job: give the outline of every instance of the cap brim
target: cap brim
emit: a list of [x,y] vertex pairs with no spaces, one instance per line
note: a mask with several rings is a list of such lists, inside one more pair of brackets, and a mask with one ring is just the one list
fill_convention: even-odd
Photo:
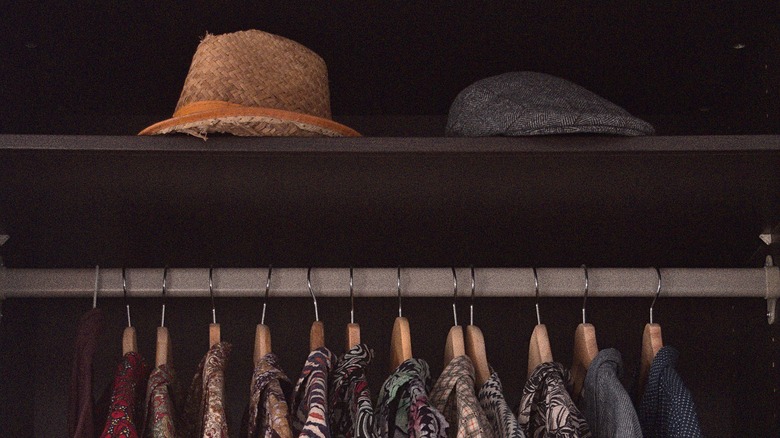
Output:
[[241,136],[340,137],[356,137],[360,135],[357,131],[331,120],[305,114],[278,109],[236,106],[189,113],[181,116],[175,116],[169,119],[156,123],[142,130],[138,135],[156,135],[174,133],[184,133],[203,138],[210,133],[226,133]]

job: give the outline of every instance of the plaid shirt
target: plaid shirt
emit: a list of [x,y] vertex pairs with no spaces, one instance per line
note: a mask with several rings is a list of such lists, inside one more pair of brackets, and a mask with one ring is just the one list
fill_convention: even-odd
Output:
[[442,412],[445,418],[451,426],[448,431],[448,437],[453,438],[494,438],[493,431],[475,395],[475,373],[473,365],[469,357],[465,355],[454,358],[445,368],[436,383],[430,395],[431,403]]

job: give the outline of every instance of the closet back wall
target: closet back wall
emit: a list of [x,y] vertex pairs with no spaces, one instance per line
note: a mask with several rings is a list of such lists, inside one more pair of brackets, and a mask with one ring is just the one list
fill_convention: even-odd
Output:
[[528,70],[544,72],[572,80],[655,124],[660,134],[755,134],[780,132],[779,15],[777,1],[728,2],[724,1],[593,1],[451,2],[441,0],[421,2],[197,1],[188,2],[46,2],[17,1],[4,6],[5,21],[14,25],[0,36],[3,66],[0,70],[0,103],[13,110],[0,113],[0,133],[99,134],[134,134],[151,123],[167,118],[173,111],[196,46],[205,33],[221,33],[256,28],[296,40],[323,56],[329,68],[333,109],[336,119],[348,122],[367,135],[442,135],[447,108],[460,90],[476,80],[509,71]]

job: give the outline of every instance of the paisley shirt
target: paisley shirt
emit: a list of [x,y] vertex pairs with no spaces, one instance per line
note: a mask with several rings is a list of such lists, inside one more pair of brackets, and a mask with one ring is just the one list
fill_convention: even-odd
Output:
[[293,431],[298,437],[313,438],[330,438],[331,435],[328,422],[328,377],[333,359],[332,353],[325,346],[310,352],[300,377],[296,385],[291,405]]
[[512,412],[503,394],[502,384],[496,372],[491,370],[491,376],[483,385],[480,389],[477,395],[480,404],[497,438],[526,438],[525,433],[519,425],[517,419]]
[[449,425],[440,412],[428,402],[427,393],[431,383],[430,373],[428,365],[424,360],[412,358],[400,364],[393,374],[386,380],[380,391],[377,406],[377,412],[374,425],[375,435],[381,438],[397,438],[418,437],[443,438],[447,436],[447,429]]
[[241,435],[250,438],[292,438],[292,432],[290,424],[288,405],[285,397],[292,389],[292,383],[279,367],[279,359],[274,353],[268,353],[257,362],[254,369],[250,390],[250,401],[246,423],[243,428]]
[[430,395],[431,402],[444,416],[450,426],[447,434],[452,438],[493,438],[493,431],[476,397],[474,388],[475,384],[475,370],[471,360],[468,356],[462,355],[452,359],[436,382]]
[[558,362],[547,362],[538,365],[526,383],[523,391],[518,414],[518,422],[527,435],[535,438],[550,437],[563,438],[590,437],[591,433],[584,417],[573,402],[565,386],[570,385],[570,373]]
[[150,375],[147,387],[146,398],[146,425],[144,431],[144,438],[175,438],[175,421],[176,417],[172,395],[172,387],[174,380],[174,373],[171,367],[165,364],[154,369]]
[[139,438],[135,422],[142,424],[142,421],[138,421],[137,415],[143,413],[140,407],[143,401],[143,392],[149,371],[142,357],[136,352],[132,352],[125,355],[117,369],[113,386],[109,413],[101,438]]
[[184,410],[182,427],[176,430],[183,430],[178,436],[182,438],[228,438],[228,430],[224,406],[224,375],[227,362],[232,346],[226,342],[221,342],[212,346],[200,363],[191,385]]
[[373,421],[374,411],[366,377],[366,369],[373,356],[373,351],[364,344],[358,344],[343,355],[338,361],[331,378],[330,408],[330,422],[333,436],[340,438],[370,438],[374,436],[373,427]]

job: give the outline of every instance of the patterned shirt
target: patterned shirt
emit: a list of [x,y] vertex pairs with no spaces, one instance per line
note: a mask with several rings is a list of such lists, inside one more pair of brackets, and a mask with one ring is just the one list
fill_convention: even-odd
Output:
[[491,371],[491,376],[483,385],[480,389],[477,396],[481,406],[489,422],[493,428],[494,435],[499,438],[526,438],[525,433],[519,425],[517,419],[512,412],[503,394],[502,385],[496,372]]
[[358,344],[348,351],[339,359],[331,378],[330,411],[330,421],[333,436],[340,438],[370,438],[374,436],[373,423],[374,411],[366,376],[367,367],[373,357],[373,351],[364,344]]
[[594,436],[599,437],[642,438],[642,433],[636,411],[628,394],[619,379],[622,374],[622,359],[620,354],[615,348],[608,348],[600,351],[590,364],[584,381],[583,394],[581,405],[583,413]]
[[331,438],[328,420],[328,377],[333,359],[332,353],[326,347],[322,347],[310,352],[300,377],[296,385],[291,405],[293,431],[298,437],[307,438]]
[[693,437],[697,438],[702,436],[696,412],[690,392],[685,386],[675,368],[678,357],[677,350],[669,346],[664,346],[658,352],[653,360],[648,375],[648,380],[641,401],[638,414],[644,436],[649,438],[662,437]]
[[99,337],[102,333],[104,324],[104,315],[101,309],[94,308],[83,314],[80,320],[77,331],[75,346],[75,352],[72,364],[69,397],[68,424],[68,436],[74,438],[94,438],[96,428],[93,413],[94,406],[92,385],[93,373],[93,357],[98,345]]
[[397,438],[418,437],[443,438],[447,436],[446,431],[449,425],[441,413],[428,402],[427,394],[431,381],[428,364],[423,360],[414,358],[403,362],[385,382],[380,392],[377,405],[377,414],[374,425],[375,435],[381,438]]
[[292,389],[292,383],[279,367],[279,359],[274,353],[268,353],[259,360],[255,366],[250,389],[250,403],[246,423],[242,428],[241,436],[245,436],[249,438],[292,438],[292,431],[290,426],[288,405],[285,397]]
[[143,392],[149,371],[142,357],[136,352],[131,352],[126,354],[117,369],[112,391],[111,402],[109,413],[101,438],[139,438],[135,423],[138,414],[142,414],[140,407],[143,401]]
[[468,356],[462,355],[452,359],[445,368],[434,386],[430,396],[431,403],[442,413],[449,424],[448,437],[453,438],[493,438],[493,431],[476,397],[474,388],[475,384],[474,367],[471,360]]
[[590,437],[591,433],[583,416],[573,402],[566,387],[571,385],[569,372],[558,362],[546,362],[537,366],[525,384],[522,395],[518,414],[518,422],[528,436],[535,438],[543,438],[552,437],[561,438]]
[[176,416],[172,394],[172,387],[174,380],[174,373],[171,367],[165,364],[154,369],[149,377],[146,395],[146,424],[144,432],[144,437],[149,438],[175,438],[175,422]]
[[191,384],[189,394],[185,405],[180,437],[185,438],[201,437],[206,438],[228,438],[228,429],[224,406],[224,375],[232,345],[226,342],[220,342],[211,347],[201,362]]

